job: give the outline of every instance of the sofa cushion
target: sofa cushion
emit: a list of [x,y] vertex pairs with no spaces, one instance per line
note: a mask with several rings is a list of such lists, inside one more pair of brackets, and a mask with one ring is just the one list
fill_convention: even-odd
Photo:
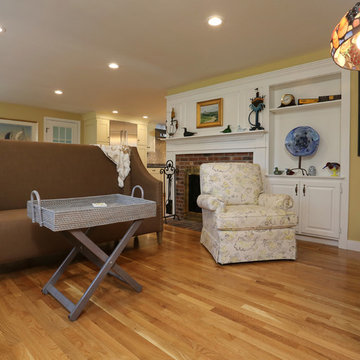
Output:
[[[61,232],[54,232],[44,227],[40,227],[38,223],[33,224],[31,220],[27,215],[26,209],[18,209],[14,210],[6,210],[0,211],[0,232],[1,236],[0,247],[0,264],[5,263],[9,263],[41,256],[62,253],[71,249],[71,244]],[[118,223],[91,228],[88,236],[96,243],[109,242],[119,240],[127,230],[129,223]]]
[[27,217],[26,209],[18,209],[14,210],[6,210],[0,211],[0,232],[1,236],[0,247],[0,263],[8,263],[40,256],[44,254],[55,254],[70,248],[70,244],[61,233],[55,233],[48,229],[32,223],[31,219]]
[[257,204],[259,195],[263,190],[260,166],[256,164],[227,162],[229,163],[208,163],[200,165],[201,194],[207,194],[212,195],[227,204],[235,204],[239,205],[250,204]]
[[228,205],[223,212],[216,213],[216,227],[220,230],[248,230],[255,229],[259,230],[263,229],[286,228],[296,226],[297,222],[297,218],[296,213],[277,208],[268,208],[256,205]]

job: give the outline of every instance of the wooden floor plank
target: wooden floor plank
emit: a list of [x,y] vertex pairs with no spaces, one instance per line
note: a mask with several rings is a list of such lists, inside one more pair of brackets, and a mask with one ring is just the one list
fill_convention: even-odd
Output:
[[[298,257],[296,261],[279,261],[248,263],[221,266],[215,263],[208,251],[199,243],[200,234],[196,231],[165,225],[162,244],[158,246],[155,234],[140,236],[140,248],[132,248],[132,241],[118,260],[119,265],[144,286],[140,294],[110,275],[103,281],[76,322],[70,322],[67,318],[68,312],[52,297],[41,293],[41,289],[56,269],[56,265],[33,268],[0,275],[0,359],[80,359],[179,360],[280,360],[360,360],[360,253],[353,252],[319,244],[298,242]],[[70,265],[56,286],[73,301],[77,301],[97,274],[98,269],[92,263],[82,260]]]

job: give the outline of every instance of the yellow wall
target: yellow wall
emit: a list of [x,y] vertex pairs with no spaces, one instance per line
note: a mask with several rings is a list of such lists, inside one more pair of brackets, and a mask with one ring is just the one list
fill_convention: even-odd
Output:
[[81,143],[83,143],[83,124],[81,114],[67,112],[54,110],[43,108],[17,104],[5,103],[0,103],[0,118],[28,121],[37,122],[38,124],[38,135],[39,141],[43,141],[43,134],[44,132],[43,127],[44,117],[51,117],[63,119],[76,120],[81,120]]
[[349,216],[349,220],[348,239],[360,241],[360,187],[359,189],[360,181],[360,158],[357,154],[358,138],[358,72],[352,72],[351,77],[351,113],[350,136],[350,174]]
[[168,91],[168,95],[171,95],[203,87],[208,86],[227,81],[229,81],[249,76],[251,76],[271,71],[273,71],[293,66],[324,59],[329,58],[329,49],[322,49],[316,52],[303,55],[296,57],[285,59],[275,62],[252,68],[248,68],[238,72],[227,74],[196,82],[175,88]]
[[[358,72],[352,72],[351,77],[351,112],[350,129],[351,133],[350,144],[350,179],[349,184],[350,188],[349,205],[349,216],[348,239],[360,241],[360,157],[357,156],[358,118]],[[258,74],[281,69],[310,62],[329,58],[329,49],[323,49],[314,53],[306,54],[298,57],[287,59],[257,67],[249,68],[239,72],[224,75],[204,80],[169,90],[168,95],[174,94],[199,88]]]

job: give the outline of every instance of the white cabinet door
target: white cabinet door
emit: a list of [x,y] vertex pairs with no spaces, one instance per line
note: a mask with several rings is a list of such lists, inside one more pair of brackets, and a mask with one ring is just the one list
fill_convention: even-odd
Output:
[[[299,196],[300,195],[299,190],[299,183],[298,179],[274,179],[270,178],[269,181],[269,192],[276,194],[286,194],[291,196],[294,202],[294,206],[291,210],[295,212],[299,218],[300,209]],[[299,223],[295,228],[295,232],[299,232]]]
[[147,151],[150,152],[155,152],[155,129],[149,129],[148,127],[147,132]]
[[109,133],[109,120],[102,119],[98,119],[97,122],[97,143],[99,144],[103,144],[108,145],[110,140]]
[[139,155],[142,161],[144,166],[147,167],[147,150],[146,146],[138,145],[137,148]]
[[282,178],[281,176],[268,178],[269,189],[270,193],[281,193],[290,195],[294,201],[294,206],[293,210],[298,215],[299,221],[296,232],[300,234],[327,238],[338,239],[340,234],[340,182],[332,179],[327,180],[311,178],[304,179],[294,178]]
[[138,124],[137,127],[137,140],[138,146],[147,146],[147,126],[142,124]]
[[300,215],[301,221],[301,225],[300,229],[301,233],[305,234],[321,236],[335,238],[339,238],[340,230],[340,183],[338,182],[317,180],[307,181],[300,181],[301,212]]

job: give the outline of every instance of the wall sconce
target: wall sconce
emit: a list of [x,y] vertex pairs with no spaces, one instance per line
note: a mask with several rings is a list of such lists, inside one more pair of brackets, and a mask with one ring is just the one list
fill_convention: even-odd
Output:
[[167,126],[167,132],[170,137],[174,136],[178,128],[178,120],[175,119],[175,111],[173,107],[171,113],[171,118],[169,126]]

